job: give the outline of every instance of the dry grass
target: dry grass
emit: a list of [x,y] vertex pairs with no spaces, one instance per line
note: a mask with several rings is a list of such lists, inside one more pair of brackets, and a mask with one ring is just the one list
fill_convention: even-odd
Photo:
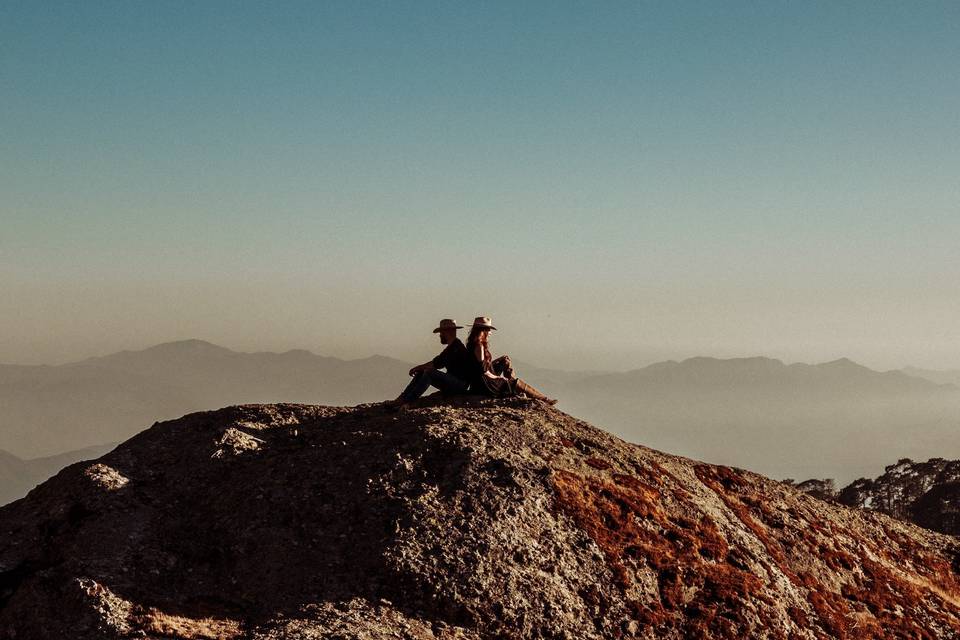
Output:
[[241,626],[238,621],[227,619],[205,618],[197,619],[168,614],[152,608],[136,617],[133,622],[143,631],[149,634],[186,640],[232,640],[241,636]]
[[634,617],[644,625],[664,631],[675,628],[689,637],[703,636],[708,630],[721,630],[732,636],[747,626],[743,608],[751,596],[760,597],[761,582],[756,575],[730,564],[730,548],[713,521],[705,516],[695,520],[668,514],[658,487],[661,481],[648,469],[641,478],[615,473],[610,481],[583,477],[567,471],[556,471],[553,481],[559,510],[575,521],[600,547],[617,583],[625,589],[630,586],[639,570],[649,568],[656,573],[659,594],[648,601],[628,603]]

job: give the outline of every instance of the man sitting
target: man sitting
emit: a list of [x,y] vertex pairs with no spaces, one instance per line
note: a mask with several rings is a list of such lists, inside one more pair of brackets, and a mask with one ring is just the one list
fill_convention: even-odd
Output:
[[[446,346],[442,352],[430,361],[411,368],[409,373],[413,378],[406,388],[393,403],[395,407],[401,407],[418,398],[432,385],[445,394],[450,395],[467,393],[469,386],[469,377],[472,364],[471,357],[463,343],[456,335],[457,329],[464,328],[451,319],[442,319],[433,332],[439,334],[440,342]],[[446,372],[439,370],[445,368]]]

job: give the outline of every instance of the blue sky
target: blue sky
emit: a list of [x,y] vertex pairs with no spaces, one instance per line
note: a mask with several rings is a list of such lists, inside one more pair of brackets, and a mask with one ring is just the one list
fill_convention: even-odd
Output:
[[419,328],[443,316],[494,315],[508,324],[500,344],[520,358],[561,366],[629,368],[663,356],[767,354],[794,360],[851,356],[877,366],[960,366],[955,283],[960,275],[960,3],[744,3],[112,2],[5,2],[0,5],[0,264],[9,288],[0,325],[0,362],[50,362],[196,336],[243,349],[304,347],[345,357],[381,352],[412,358],[432,347]]

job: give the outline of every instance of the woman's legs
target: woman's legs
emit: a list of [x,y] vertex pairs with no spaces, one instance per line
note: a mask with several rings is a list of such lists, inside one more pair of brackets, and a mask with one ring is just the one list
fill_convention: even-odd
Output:
[[508,355],[503,355],[492,361],[491,366],[494,373],[501,375],[511,381],[511,387],[517,392],[521,392],[528,396],[542,401],[553,406],[558,401],[548,397],[521,379],[516,377],[511,361]]
[[548,397],[521,379],[517,378],[515,381],[515,385],[517,390],[531,397],[544,402],[550,405],[556,405],[557,400]]

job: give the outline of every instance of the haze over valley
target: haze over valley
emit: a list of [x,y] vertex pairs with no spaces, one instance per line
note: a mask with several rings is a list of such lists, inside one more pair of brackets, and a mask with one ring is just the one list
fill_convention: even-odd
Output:
[[[960,390],[954,385],[899,371],[878,372],[845,359],[819,364],[787,363],[764,357],[724,359],[700,357],[679,361],[665,361],[627,372],[559,371],[517,362],[518,374],[562,400],[559,408],[611,430],[627,440],[701,460],[746,468],[776,478],[832,478],[842,484],[862,476],[876,476],[889,463],[899,458],[960,457]],[[409,362],[381,355],[348,361],[297,349],[285,352],[239,352],[201,340],[185,340],[53,366],[0,365],[0,442],[0,477],[8,477],[6,497],[14,498],[64,464],[104,450],[105,444],[124,440],[153,422],[234,404],[285,402],[338,405],[378,402],[396,397],[408,379]],[[27,474],[24,459],[63,455],[37,465]]]

